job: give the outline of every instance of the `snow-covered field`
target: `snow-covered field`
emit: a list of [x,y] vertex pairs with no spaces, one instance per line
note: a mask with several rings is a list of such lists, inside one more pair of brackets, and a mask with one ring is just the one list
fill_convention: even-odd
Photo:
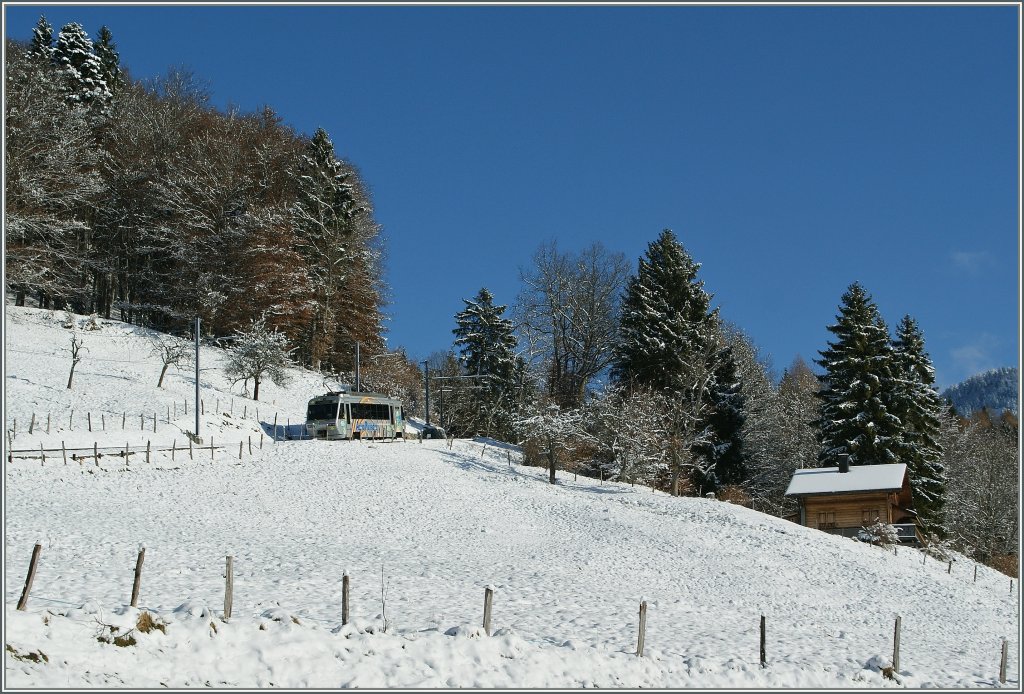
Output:
[[[486,441],[361,443],[269,439],[275,414],[297,434],[307,398],[324,390],[319,376],[300,371],[284,389],[264,383],[259,405],[230,389],[213,348],[203,352],[203,437],[226,447],[189,458],[187,453],[120,456],[64,464],[59,455],[5,463],[5,687],[695,687],[997,687],[1001,638],[1009,638],[1008,688],[1019,689],[1019,615],[1016,583],[992,570],[959,557],[951,569],[907,548],[897,554],[824,534],[716,500],[671,497],[645,488],[596,483],[561,472],[558,486],[546,484],[546,471],[520,466],[516,449]],[[88,349],[67,391],[70,331],[61,327],[63,313],[6,307],[5,430],[17,423],[14,450],[61,447],[188,446],[182,430],[193,428],[191,373],[169,372],[163,391],[155,387],[161,363],[148,353],[143,330],[114,322],[81,334]],[[15,611],[33,547],[43,545],[27,612]],[[903,617],[898,679],[884,679],[878,668],[891,657],[895,615]],[[143,609],[165,624],[164,631],[131,631],[132,646],[107,642],[133,629]],[[127,608],[138,548],[146,547],[139,609]],[[223,621],[225,556],[233,556],[233,614]],[[645,656],[635,655],[640,600],[648,602]],[[484,590],[494,586],[492,637],[481,631]],[[341,627],[343,574],[351,579],[351,624]],[[759,621],[767,619],[767,668],[759,664]]]

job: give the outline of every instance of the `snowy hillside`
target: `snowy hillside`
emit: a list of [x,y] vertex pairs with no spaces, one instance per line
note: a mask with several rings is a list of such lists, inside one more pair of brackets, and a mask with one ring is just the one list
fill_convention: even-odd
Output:
[[[80,334],[89,349],[67,391],[69,330],[46,311],[8,307],[6,321],[5,425],[16,451],[77,447],[176,447],[175,461],[168,452],[87,458],[81,461],[14,457],[5,473],[5,685],[9,687],[694,687],[997,687],[1001,638],[1009,638],[1008,688],[1018,689],[1018,586],[1000,573],[960,558],[949,568],[908,548],[895,554],[714,500],[672,497],[643,488],[559,476],[559,485],[546,484],[546,471],[521,466],[515,449],[488,441],[361,443],[269,439],[274,417],[297,433],[307,398],[324,390],[317,375],[299,372],[286,389],[264,384],[259,405],[230,391],[212,348],[203,354],[204,440],[225,447],[188,456],[183,430],[194,425],[182,411],[193,390],[191,374],[170,372],[164,390],[155,389],[160,363],[148,354],[144,330],[113,322]],[[15,611],[34,544],[43,545],[27,611]],[[891,656],[895,615],[903,617],[898,679],[884,679],[879,670]],[[138,610],[128,607],[137,553],[146,548]],[[225,556],[233,556],[233,612],[223,620]],[[492,637],[480,630],[485,586],[494,588]],[[645,655],[635,657],[640,600],[648,603]],[[342,627],[342,578],[351,578],[351,624]],[[164,630],[135,630],[141,609],[157,618]],[[765,615],[767,668],[759,664],[759,622]]]
[[947,389],[942,394],[945,399],[951,402],[962,415],[967,416],[986,407],[996,414],[1007,409],[1015,414],[1019,411],[1017,399],[1019,380],[1019,373],[1017,367],[1003,367],[974,375]]

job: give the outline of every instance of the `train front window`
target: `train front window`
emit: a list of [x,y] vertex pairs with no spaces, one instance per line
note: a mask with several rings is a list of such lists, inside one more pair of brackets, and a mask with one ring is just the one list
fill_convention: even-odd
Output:
[[333,420],[337,418],[338,402],[321,402],[319,403],[313,403],[309,404],[307,412],[307,420]]

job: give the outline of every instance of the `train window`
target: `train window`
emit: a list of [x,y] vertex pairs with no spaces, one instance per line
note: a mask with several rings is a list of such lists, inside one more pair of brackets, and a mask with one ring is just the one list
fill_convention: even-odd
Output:
[[320,402],[318,403],[312,403],[308,405],[307,416],[307,420],[334,420],[337,416],[339,402]]

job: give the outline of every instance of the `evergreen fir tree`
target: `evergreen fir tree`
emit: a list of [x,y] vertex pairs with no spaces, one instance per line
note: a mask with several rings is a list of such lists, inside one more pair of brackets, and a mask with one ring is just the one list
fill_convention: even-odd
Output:
[[823,388],[819,395],[823,401],[821,418],[818,422],[821,440],[819,460],[823,466],[837,466],[839,454],[849,454],[851,464],[860,465],[895,463],[901,462],[899,454],[902,446],[902,422],[891,410],[895,380],[892,349],[887,328],[871,298],[859,283],[853,283],[843,296],[836,324],[827,327],[836,337],[816,362],[826,370],[822,378]]
[[711,295],[703,291],[703,282],[696,279],[700,264],[693,261],[671,230],[665,229],[654,242],[649,244],[645,257],[640,258],[638,272],[629,279],[621,311],[619,341],[613,366],[613,378],[620,383],[630,381],[660,390],[679,390],[688,386],[686,375],[695,354],[703,354],[714,339],[713,330],[719,312],[710,310]]
[[925,349],[923,335],[916,321],[906,315],[898,325],[893,346],[897,380],[893,400],[892,410],[903,423],[903,444],[900,450],[900,459],[907,464],[917,512],[928,531],[944,537],[945,471],[942,461],[943,453],[940,441],[941,417],[944,405],[934,386],[934,370]]
[[63,27],[58,35],[53,55],[55,63],[65,76],[69,101],[87,106],[93,106],[102,111],[110,101],[111,93],[104,79],[100,59],[94,52],[93,43],[79,23],[69,23]]
[[298,199],[291,209],[296,229],[299,249],[310,263],[310,277],[314,298],[313,318],[308,342],[310,346],[309,359],[314,369],[318,369],[331,348],[343,318],[338,310],[339,296],[354,262],[353,233],[353,219],[361,210],[355,194],[352,173],[336,158],[334,146],[325,130],[319,127],[307,145],[298,176]]
[[112,39],[112,35],[108,27],[104,25],[100,29],[97,36],[98,40],[94,47],[95,53],[99,60],[102,79],[113,95],[118,89],[125,80],[120,65],[120,56]]
[[465,430],[475,430],[485,434],[505,436],[512,433],[517,360],[514,352],[516,344],[511,321],[501,317],[507,306],[494,306],[492,294],[483,287],[473,300],[464,300],[465,308],[455,316],[457,326],[453,331],[456,337],[455,344],[461,351],[460,359],[465,375],[479,377],[475,389],[467,392],[472,403],[468,410],[470,421],[460,422]]
[[36,26],[33,30],[33,35],[30,46],[30,52],[31,54],[48,60],[52,58],[53,50],[53,29],[46,19],[44,15],[41,15]]
[[718,345],[718,310],[710,310],[711,295],[703,290],[703,283],[695,278],[700,265],[694,262],[670,230],[666,229],[649,245],[644,258],[640,258],[637,275],[629,277],[621,311],[619,339],[612,368],[612,378],[620,384],[648,387],[665,397],[666,445],[669,454],[670,492],[678,495],[681,475],[688,470],[693,482],[710,479],[714,463],[699,455],[698,449],[714,441],[714,433],[706,421],[713,410],[715,375],[721,355]]
[[745,410],[745,398],[742,391],[736,362],[731,347],[726,347],[721,350],[715,375],[715,383],[711,393],[711,414],[705,421],[712,433],[711,440],[696,447],[696,452],[709,462],[712,473],[706,476],[697,471],[693,480],[695,487],[705,493],[716,491],[719,486],[738,485],[747,480],[747,469],[748,455],[745,449],[742,434],[746,419]]

